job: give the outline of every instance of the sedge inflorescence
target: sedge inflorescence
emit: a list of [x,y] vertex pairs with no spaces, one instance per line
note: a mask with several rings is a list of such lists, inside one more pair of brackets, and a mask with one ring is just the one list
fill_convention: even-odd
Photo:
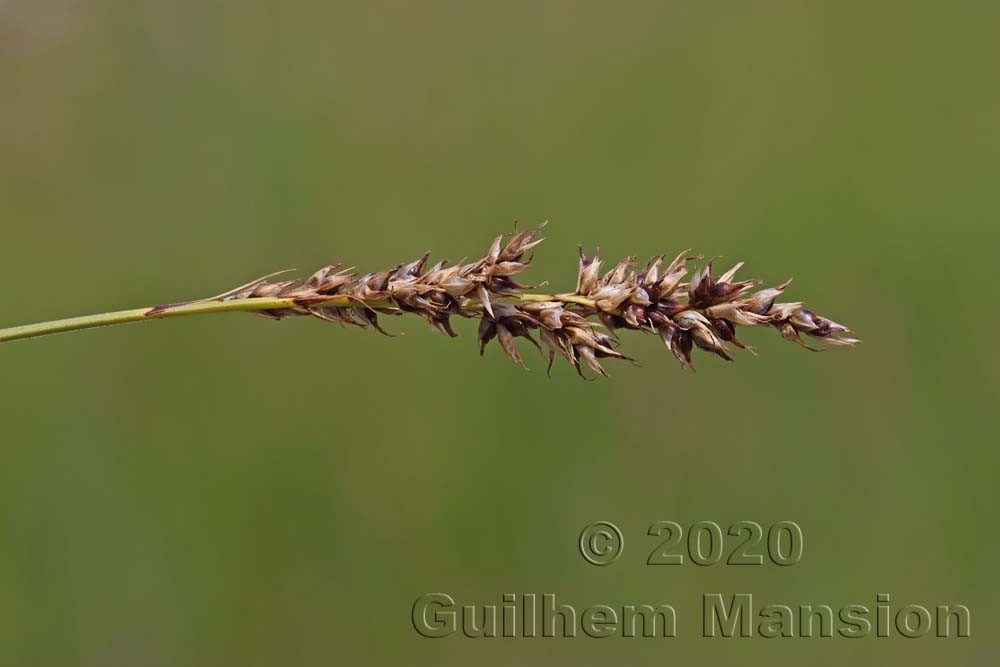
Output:
[[653,257],[640,270],[631,256],[606,269],[597,253],[591,258],[580,249],[576,289],[570,294],[532,294],[527,291],[537,288],[514,280],[532,263],[528,253],[540,243],[542,227],[497,237],[482,258],[449,266],[443,260],[427,268],[429,253],[412,262],[383,271],[361,275],[336,263],[322,268],[304,281],[260,279],[214,299],[223,300],[278,298],[288,300],[288,306],[259,311],[255,314],[274,319],[305,315],[343,324],[372,327],[385,334],[379,315],[415,314],[424,317],[435,329],[455,338],[451,317],[479,318],[478,339],[480,354],[495,339],[510,359],[524,366],[516,341],[523,338],[544,353],[550,366],[557,356],[569,362],[582,376],[584,366],[605,377],[601,359],[630,359],[618,351],[620,330],[655,332],[683,367],[693,367],[693,350],[701,349],[731,362],[733,347],[754,351],[736,336],[740,327],[775,327],[785,339],[815,351],[802,336],[831,345],[854,346],[861,341],[847,336],[848,328],[806,309],[802,302],[779,302],[790,281],[755,291],[761,281],[735,279],[742,262],[716,277],[711,260],[691,271],[688,265],[703,258],[684,251],[667,263],[664,256]]

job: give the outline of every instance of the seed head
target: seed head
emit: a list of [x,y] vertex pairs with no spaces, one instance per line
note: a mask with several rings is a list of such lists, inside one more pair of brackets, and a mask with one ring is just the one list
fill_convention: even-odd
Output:
[[[755,352],[737,338],[738,327],[775,326],[784,338],[812,350],[801,338],[802,333],[830,345],[851,347],[859,343],[846,327],[804,308],[801,302],[777,302],[791,280],[754,292],[759,280],[735,280],[744,263],[740,262],[716,278],[713,259],[695,268],[688,281],[689,263],[703,259],[685,250],[664,266],[664,255],[654,256],[637,271],[634,257],[626,257],[605,270],[598,251],[590,258],[581,246],[575,292],[550,296],[525,294],[532,287],[514,280],[531,266],[529,251],[541,243],[539,228],[496,237],[481,259],[449,266],[443,260],[426,269],[429,254],[380,272],[360,275],[335,263],[325,266],[301,282],[286,280],[269,283],[270,275],[209,300],[276,298],[291,300],[291,306],[256,312],[271,319],[307,315],[333,322],[383,330],[378,315],[420,314],[434,328],[451,337],[457,336],[450,319],[454,316],[480,319],[477,338],[481,355],[494,339],[513,362],[525,365],[515,341],[523,338],[547,356],[549,369],[557,355],[570,363],[583,376],[583,366],[602,376],[608,375],[600,359],[630,359],[618,351],[618,329],[656,333],[683,367],[694,367],[692,352],[697,348],[732,362],[732,347]],[[169,304],[153,310],[159,313],[174,306]]]

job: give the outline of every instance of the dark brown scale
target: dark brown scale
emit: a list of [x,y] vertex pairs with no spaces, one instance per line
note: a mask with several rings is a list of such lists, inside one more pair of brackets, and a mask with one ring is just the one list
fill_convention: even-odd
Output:
[[727,361],[733,361],[732,357],[723,350],[706,344],[696,338],[692,337],[694,344],[700,349],[714,354]]
[[673,321],[666,315],[654,307],[646,309],[646,318],[654,328],[659,329],[664,327],[673,328],[677,328]]
[[693,343],[691,334],[686,331],[677,331],[672,339],[671,346],[672,351],[679,360],[686,361],[689,365],[691,362],[691,353],[693,349]]
[[726,320],[717,318],[710,321],[716,334],[723,340],[727,342],[732,342],[736,340],[734,326]]
[[728,283],[716,283],[713,287],[711,292],[710,305],[716,305],[720,303],[725,303],[734,294],[738,293],[743,288],[740,285]]

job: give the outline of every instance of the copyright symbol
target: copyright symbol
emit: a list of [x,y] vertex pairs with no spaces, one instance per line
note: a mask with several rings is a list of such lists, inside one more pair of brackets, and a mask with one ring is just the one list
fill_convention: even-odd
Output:
[[581,554],[586,561],[597,566],[605,566],[615,561],[621,554],[623,550],[623,537],[620,530],[615,524],[605,521],[598,521],[586,526],[580,534],[579,545]]

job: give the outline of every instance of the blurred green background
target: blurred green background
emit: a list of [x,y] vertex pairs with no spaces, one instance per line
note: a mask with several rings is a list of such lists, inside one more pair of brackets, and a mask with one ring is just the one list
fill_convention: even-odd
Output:
[[[473,323],[459,322],[463,338],[449,341],[419,321],[389,319],[395,339],[304,319],[275,323],[237,314],[192,318],[17,343],[0,348],[0,665],[663,664],[983,664],[999,649],[994,425],[1000,357],[993,342],[1000,154],[1000,4],[987,2],[515,3],[3,0],[0,7],[0,326],[204,296],[274,270],[340,261],[373,271],[433,249],[435,257],[474,256],[511,225],[552,221],[528,278],[572,288],[578,242],[612,257],[676,252],[686,247],[748,263],[746,274],[773,282],[796,276],[788,295],[854,327],[866,343],[855,351],[803,352],[766,329],[744,335],[761,353],[729,364],[701,355],[698,374],[682,372],[653,336],[628,335],[625,345],[644,365],[613,364],[611,380],[584,384],[564,365],[546,379],[542,360],[530,354],[527,374],[492,349],[477,357]],[[575,606],[669,601],[680,615],[676,640],[422,640],[409,624],[414,599],[436,590],[465,603],[498,604],[504,592],[552,593]],[[890,592],[894,605],[964,603],[973,611],[972,639],[700,639],[700,595],[752,592],[762,602],[875,605],[875,593]],[[796,567],[647,567],[650,522],[798,521],[807,542]],[[587,566],[576,550],[580,528],[597,519],[614,520],[625,532],[626,554],[609,568]]]

